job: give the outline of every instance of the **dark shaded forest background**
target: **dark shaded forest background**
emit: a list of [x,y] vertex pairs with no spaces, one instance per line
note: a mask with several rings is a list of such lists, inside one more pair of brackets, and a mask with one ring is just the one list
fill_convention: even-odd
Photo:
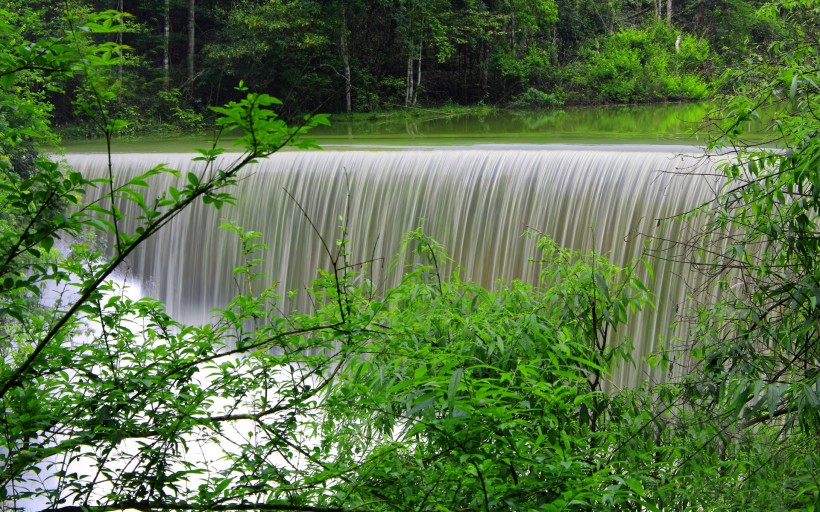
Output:
[[[781,37],[783,29],[777,18],[759,15],[760,0],[544,0],[464,1],[426,0],[246,0],[231,2],[208,0],[77,1],[74,9],[124,12],[126,28],[108,37],[131,48],[120,68],[119,117],[144,130],[166,127],[195,128],[209,107],[237,98],[235,86],[240,80],[283,100],[290,113],[303,113],[318,108],[327,112],[373,112],[413,106],[496,105],[507,107],[536,108],[575,104],[599,104],[690,100],[703,99],[730,87],[718,71],[741,61],[753,50]],[[15,1],[9,7],[24,14],[21,19],[48,21],[39,27],[32,23],[30,37],[46,36],[38,31],[60,31],[63,3]],[[82,123],[70,105],[70,95],[55,97],[55,121],[59,125]]]

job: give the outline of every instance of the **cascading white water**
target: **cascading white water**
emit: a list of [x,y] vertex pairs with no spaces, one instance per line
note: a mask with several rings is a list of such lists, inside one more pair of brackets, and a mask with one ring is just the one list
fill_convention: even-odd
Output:
[[[339,235],[339,215],[346,216],[353,261],[382,258],[373,264],[373,281],[389,286],[399,280],[398,272],[387,272],[392,260],[400,270],[407,262],[399,255],[403,234],[420,226],[443,245],[459,267],[461,276],[491,287],[497,279],[538,282],[538,269],[530,260],[538,257],[533,240],[521,236],[528,228],[542,232],[564,247],[603,254],[622,267],[642,256],[650,240],[640,233],[671,241],[683,238],[683,223],[657,221],[687,211],[713,197],[713,183],[678,171],[711,165],[696,157],[653,151],[605,151],[588,148],[523,150],[482,148],[415,151],[282,152],[246,170],[235,192],[239,205],[218,210],[200,204],[189,209],[148,242],[129,263],[144,288],[166,302],[171,313],[185,323],[208,322],[211,308],[222,306],[238,291],[231,270],[240,264],[239,245],[235,234],[217,228],[225,219],[263,234],[261,241],[268,245],[262,269],[276,283],[281,294],[304,287],[329,261],[320,239],[286,191],[292,194],[330,245]],[[686,301],[687,289],[698,280],[685,263],[664,256],[649,258],[656,280],[649,284],[657,308],[633,319],[624,334],[634,342],[634,359],[639,362],[658,347],[659,340],[672,338],[677,308]],[[164,162],[184,173],[201,171],[201,163],[191,162],[191,155],[166,154],[114,155],[115,174],[122,180]],[[68,162],[88,177],[105,177],[107,172],[104,155],[68,155]],[[621,387],[660,377],[658,370],[639,363],[635,369],[620,371],[612,385]],[[169,176],[154,182],[145,197],[154,198],[176,181]],[[306,299],[297,297],[289,306],[307,309]],[[125,206],[124,213],[133,219],[138,212]]]

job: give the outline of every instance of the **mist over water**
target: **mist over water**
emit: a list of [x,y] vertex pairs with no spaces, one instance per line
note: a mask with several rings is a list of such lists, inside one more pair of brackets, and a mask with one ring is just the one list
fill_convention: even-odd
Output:
[[[304,293],[285,300],[287,291],[303,289],[330,261],[322,242],[334,249],[342,224],[347,227],[352,262],[370,262],[371,280],[382,289],[396,284],[414,255],[400,253],[404,234],[422,225],[424,232],[442,244],[454,262],[441,264],[446,275],[457,266],[461,277],[492,288],[496,280],[538,282],[536,239],[521,236],[531,229],[555,239],[559,246],[606,255],[615,265],[629,265],[651,248],[654,255],[646,259],[654,270],[655,280],[647,283],[657,307],[632,319],[622,334],[634,342],[633,356],[637,363],[677,334],[671,327],[685,304],[689,287],[698,285],[699,276],[677,259],[669,241],[687,238],[697,224],[661,220],[689,210],[714,196],[715,182],[699,175],[712,169],[712,164],[701,157],[665,151],[599,150],[581,146],[573,148],[504,149],[488,148],[385,151],[282,152],[246,170],[234,191],[238,205],[217,210],[207,205],[196,205],[183,213],[142,247],[129,262],[128,276],[138,280],[142,289],[167,303],[170,313],[185,323],[209,322],[212,308],[223,306],[240,291],[231,271],[242,262],[237,235],[217,228],[226,220],[263,234],[259,241],[268,245],[260,271],[267,275],[258,286],[276,285],[283,298],[283,311],[312,307]],[[119,154],[114,156],[115,173],[122,181],[163,162],[183,173],[202,171],[202,163],[191,162],[191,154]],[[107,175],[105,155],[70,154],[66,160],[90,179]],[[618,372],[611,384],[620,387],[660,378],[659,369],[640,364]],[[178,181],[165,175],[144,192],[149,201]],[[132,205],[123,205],[127,233],[136,228],[137,209]],[[640,265],[637,271],[646,279],[646,273]]]

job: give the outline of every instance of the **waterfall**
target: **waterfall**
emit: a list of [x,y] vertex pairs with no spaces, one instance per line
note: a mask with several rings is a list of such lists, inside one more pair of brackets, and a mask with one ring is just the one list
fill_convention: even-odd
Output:
[[[216,228],[226,220],[263,234],[260,241],[268,245],[261,271],[277,284],[280,294],[303,288],[329,260],[316,233],[286,191],[294,197],[329,244],[339,237],[340,215],[348,227],[353,262],[377,258],[372,266],[374,282],[390,286],[399,278],[388,270],[393,262],[398,269],[407,263],[399,255],[403,234],[418,227],[443,245],[465,278],[490,287],[499,279],[538,282],[535,240],[521,236],[529,228],[551,236],[560,246],[605,255],[616,265],[628,265],[650,246],[661,255],[648,258],[656,278],[649,284],[657,308],[634,317],[623,334],[634,342],[633,357],[637,363],[677,334],[672,327],[679,308],[686,303],[688,286],[697,285],[697,275],[662,249],[657,240],[676,240],[687,236],[684,222],[658,222],[713,198],[713,183],[685,171],[712,165],[695,156],[655,151],[578,149],[469,149],[319,152],[280,152],[246,170],[235,191],[239,204],[218,210],[202,204],[188,209],[149,242],[129,261],[130,272],[139,279],[142,288],[167,303],[169,311],[184,323],[208,322],[211,308],[223,306],[238,292],[231,270],[241,263],[237,235]],[[184,172],[201,170],[202,162],[192,162],[189,154],[115,154],[114,170],[121,179],[163,163]],[[90,178],[108,176],[104,155],[67,155],[67,162]],[[617,374],[612,385],[620,387],[662,377],[659,369],[642,364]],[[150,200],[177,180],[169,176],[156,181],[145,193]],[[305,298],[297,297],[287,307],[308,308]],[[123,210],[133,218],[137,211]]]

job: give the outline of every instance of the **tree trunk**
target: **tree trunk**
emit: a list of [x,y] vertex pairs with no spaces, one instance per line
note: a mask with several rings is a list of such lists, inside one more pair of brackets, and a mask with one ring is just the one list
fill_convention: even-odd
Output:
[[667,23],[669,27],[672,27],[672,14],[673,0],[667,0]]
[[516,54],[516,14],[514,6],[511,14],[510,27],[510,39],[511,47],[514,57]]
[[165,0],[164,5],[164,29],[163,52],[163,86],[165,91],[169,91],[170,75],[170,0]]
[[350,66],[349,43],[349,34],[347,22],[345,4],[342,2],[341,14],[340,55],[343,63],[344,71],[343,69],[345,84],[345,92],[346,112],[349,113],[352,111],[351,88],[351,73]]
[[195,68],[194,64],[195,56],[195,0],[189,0],[188,5],[188,79],[187,81],[189,89],[193,90]]
[[412,105],[415,105],[417,103],[417,99],[420,87],[422,66],[423,40],[420,39],[419,43],[419,47],[418,62],[416,79],[412,101]]
[[411,100],[413,96],[414,77],[413,76],[413,58],[412,54],[408,54],[407,61],[406,91],[405,100],[405,107],[411,107]]
[[480,70],[481,76],[482,96],[489,96],[489,73],[491,64],[492,50],[489,43],[484,43],[483,48],[483,52],[481,56]]

